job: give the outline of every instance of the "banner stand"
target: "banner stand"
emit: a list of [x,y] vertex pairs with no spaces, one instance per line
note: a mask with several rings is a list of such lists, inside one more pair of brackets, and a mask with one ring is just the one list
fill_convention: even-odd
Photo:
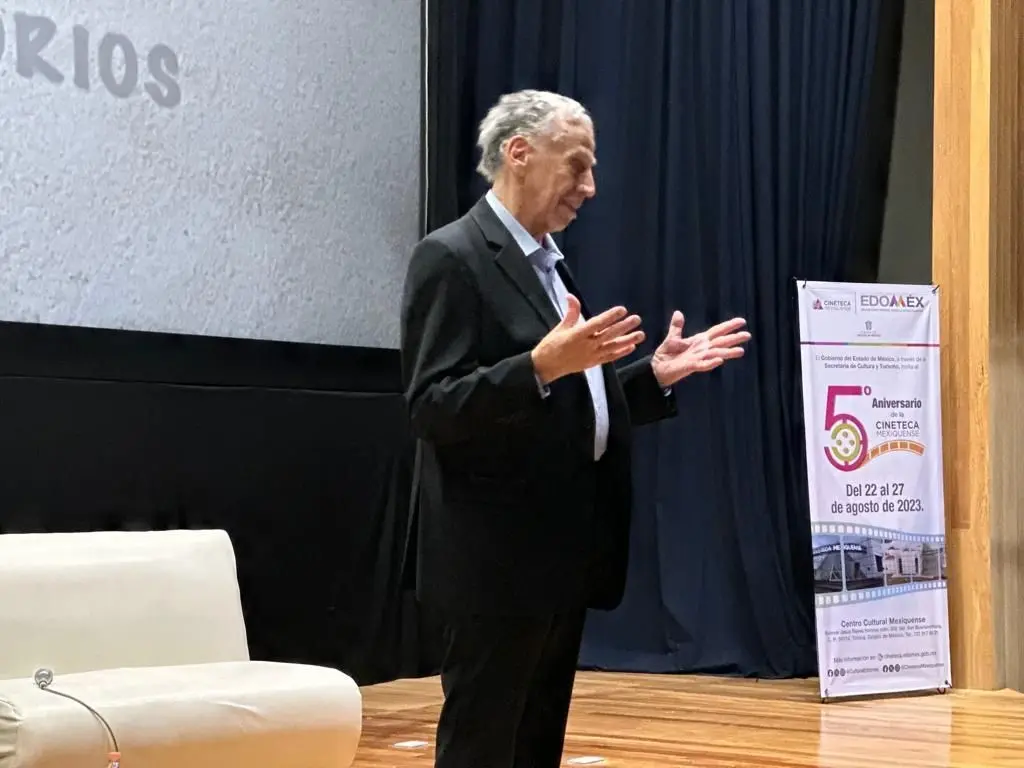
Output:
[[937,286],[842,283],[797,280],[806,459],[813,554],[819,685],[822,700],[911,692],[944,692],[951,688],[940,392],[939,293]]

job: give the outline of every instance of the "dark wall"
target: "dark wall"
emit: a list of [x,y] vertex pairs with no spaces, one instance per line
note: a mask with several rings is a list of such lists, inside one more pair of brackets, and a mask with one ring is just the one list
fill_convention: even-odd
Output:
[[0,324],[0,407],[4,413],[0,482],[0,527],[4,532],[211,527],[226,529],[234,542],[253,657],[340,666],[363,684],[421,672],[417,614],[392,569],[405,542],[411,456],[395,351],[13,324]]
[[892,146],[892,162],[889,180],[878,279],[882,282],[929,283],[931,279],[932,233],[934,38],[935,0],[914,0],[905,4],[902,40],[902,53]]

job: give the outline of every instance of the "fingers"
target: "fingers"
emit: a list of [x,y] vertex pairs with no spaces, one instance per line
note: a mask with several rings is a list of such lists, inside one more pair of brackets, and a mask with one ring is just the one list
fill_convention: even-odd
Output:
[[662,342],[661,349],[666,353],[674,355],[680,354],[686,351],[689,346],[687,340],[682,339],[669,336]]
[[[617,340],[614,342],[609,342],[602,346],[597,358],[596,364],[602,365],[615,362],[633,353],[637,347],[639,342],[622,340]],[[624,340],[631,337],[623,337]],[[640,333],[641,339],[642,342],[642,333]]]
[[712,338],[711,346],[716,348],[737,346],[747,342],[751,339],[751,334],[747,332],[740,332]]
[[641,318],[637,315],[631,315],[623,319],[616,321],[602,330],[592,334],[591,338],[598,342],[597,354],[600,364],[614,362],[632,353],[645,340],[645,333],[641,330],[637,330],[641,323]]
[[595,338],[612,339],[619,337],[631,332],[639,327],[641,323],[641,318],[637,315],[630,315],[630,316],[616,322],[604,329],[596,333],[592,334]]
[[738,331],[746,325],[746,319],[737,317],[715,325],[705,332],[710,338],[716,338],[723,335],[732,334]]
[[[613,362],[632,353],[646,337],[642,330],[637,330],[642,322],[638,314],[618,319],[626,310],[621,307],[616,307],[590,320],[578,327],[578,332],[590,341],[595,344],[594,353],[599,364]],[[600,330],[592,330],[595,326]]]
[[707,372],[715,369],[724,364],[725,360],[721,357],[712,357],[708,358],[705,358],[697,362],[694,367],[697,372]]
[[617,349],[627,347],[634,349],[645,340],[645,334],[642,330],[624,335],[615,336],[611,336],[600,344],[599,348],[601,351]]
[[[703,359],[714,359],[721,358],[725,360],[737,359],[744,356],[745,350],[743,346],[740,346],[741,342],[737,341],[730,343],[723,337],[712,341],[705,340],[702,344],[695,346],[694,351]],[[740,337],[743,334],[735,334]]]
[[578,327],[579,332],[584,335],[595,335],[607,330],[613,325],[627,317],[627,311],[625,307],[620,306],[616,306],[605,311],[595,316]]
[[621,306],[613,307],[584,322],[580,322],[581,304],[575,296],[569,295],[567,299],[567,311],[559,325],[548,336],[562,339],[558,346],[562,351],[560,357],[566,371],[579,372],[602,364],[614,362],[632,353],[645,340],[645,333],[639,329],[641,318],[637,315],[628,315],[626,308]]
[[721,358],[727,360],[739,359],[745,355],[745,351],[743,347],[730,347],[726,348],[715,348],[709,358],[714,359]]
[[575,326],[580,318],[581,310],[581,305],[578,299],[573,294],[568,294],[566,298],[567,304],[567,310],[561,322],[562,327],[571,328]]

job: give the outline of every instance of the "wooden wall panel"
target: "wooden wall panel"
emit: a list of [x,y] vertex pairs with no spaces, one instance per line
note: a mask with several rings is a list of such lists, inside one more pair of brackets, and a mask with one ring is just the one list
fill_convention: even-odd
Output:
[[991,18],[988,0],[936,0],[935,17],[934,149],[933,162],[933,281],[940,287],[941,309],[944,475],[947,517],[950,626],[954,687],[991,689],[994,682],[988,488],[988,206],[988,132],[990,57],[989,34]]
[[1024,690],[1024,532],[1024,416],[1018,414],[1024,400],[1024,273],[1020,266],[1022,235],[1024,224],[1024,168],[1021,133],[1024,128],[1024,69],[1022,59],[1024,44],[1024,4],[1019,0],[995,0],[992,5],[991,85],[989,295],[990,479],[991,554],[996,668],[996,685]]
[[1021,641],[1024,588],[1021,502],[1024,497],[1024,436],[1017,411],[1024,394],[1024,361],[1021,344],[1022,280],[1018,261],[1021,239],[1021,53],[1024,6],[1019,0],[936,0],[935,48],[933,212],[933,278],[942,291],[942,367],[945,488],[947,502],[950,616],[954,687],[985,689],[1011,687],[1024,690],[1024,646]]

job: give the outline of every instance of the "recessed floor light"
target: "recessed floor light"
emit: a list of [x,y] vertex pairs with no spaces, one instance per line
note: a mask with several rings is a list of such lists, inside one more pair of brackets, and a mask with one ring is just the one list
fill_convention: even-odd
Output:
[[415,740],[411,740],[409,741],[404,741],[393,744],[393,748],[406,749],[414,749],[428,746],[428,742]]

